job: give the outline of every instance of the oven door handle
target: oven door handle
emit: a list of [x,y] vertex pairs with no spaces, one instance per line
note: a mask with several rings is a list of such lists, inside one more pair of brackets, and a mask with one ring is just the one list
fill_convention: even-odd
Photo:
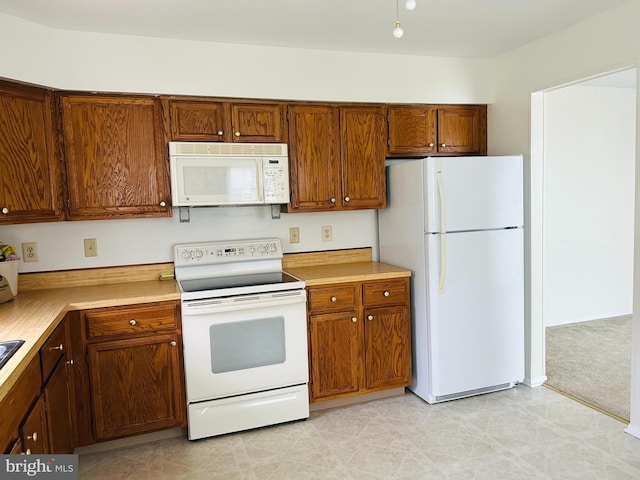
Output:
[[219,312],[279,306],[306,302],[306,292],[302,290],[294,292],[279,292],[266,295],[262,294],[256,295],[248,295],[236,297],[182,301],[182,311],[183,315],[198,315]]

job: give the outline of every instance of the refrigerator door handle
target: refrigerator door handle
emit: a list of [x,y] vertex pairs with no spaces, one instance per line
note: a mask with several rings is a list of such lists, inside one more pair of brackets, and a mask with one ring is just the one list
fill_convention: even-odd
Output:
[[442,177],[441,161],[438,157],[436,160],[436,178],[440,203],[440,265],[439,284],[438,289],[439,293],[443,293],[444,289],[446,270],[446,218],[445,211],[446,203],[445,198],[444,183]]

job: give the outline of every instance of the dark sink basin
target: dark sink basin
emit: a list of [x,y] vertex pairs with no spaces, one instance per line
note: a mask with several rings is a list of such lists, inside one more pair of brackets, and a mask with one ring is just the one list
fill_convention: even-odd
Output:
[[9,341],[0,341],[0,367],[1,369],[4,365],[11,357],[20,347],[24,342],[24,340],[11,340]]

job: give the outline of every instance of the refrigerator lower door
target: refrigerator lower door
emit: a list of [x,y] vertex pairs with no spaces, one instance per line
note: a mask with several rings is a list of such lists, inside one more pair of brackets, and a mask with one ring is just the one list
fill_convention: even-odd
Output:
[[427,234],[428,272],[428,348],[430,388],[426,400],[433,403],[511,387],[524,378],[524,316],[523,229],[504,229],[500,230],[455,233],[446,234],[446,259],[443,284],[441,281],[441,235]]

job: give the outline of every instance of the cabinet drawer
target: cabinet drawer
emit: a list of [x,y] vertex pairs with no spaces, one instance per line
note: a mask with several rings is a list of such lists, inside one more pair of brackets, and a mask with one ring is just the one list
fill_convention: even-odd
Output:
[[408,302],[408,294],[409,284],[407,279],[399,279],[384,282],[366,283],[363,286],[363,302],[365,306],[369,306],[390,305]]
[[40,350],[40,357],[43,383],[49,377],[53,369],[56,365],[58,361],[65,353],[68,347],[66,339],[65,324],[61,323],[50,336]]
[[85,313],[88,340],[103,337],[124,336],[135,334],[177,329],[177,304],[173,302],[160,304],[122,307],[91,310]]
[[351,309],[355,308],[356,302],[356,285],[334,285],[336,286],[318,287],[313,287],[308,289],[308,302],[310,311],[317,311],[340,310],[347,308]]

